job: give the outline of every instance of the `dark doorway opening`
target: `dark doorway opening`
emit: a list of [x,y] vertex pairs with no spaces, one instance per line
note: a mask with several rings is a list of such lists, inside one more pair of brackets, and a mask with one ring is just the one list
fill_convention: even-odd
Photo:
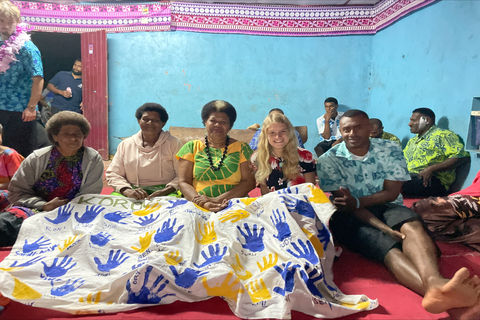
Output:
[[81,59],[81,43],[80,34],[66,33],[34,32],[32,32],[31,37],[33,43],[37,46],[41,53],[44,72],[45,88],[49,81],[60,71],[70,71],[76,59]]

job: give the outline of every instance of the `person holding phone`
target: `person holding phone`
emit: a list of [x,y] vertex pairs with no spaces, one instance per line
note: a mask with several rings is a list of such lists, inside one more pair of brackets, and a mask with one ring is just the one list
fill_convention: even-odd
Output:
[[417,135],[409,140],[404,150],[404,156],[406,160],[409,172],[412,180],[405,182],[403,186],[402,194],[413,196],[444,196],[448,195],[450,185],[455,181],[455,169],[466,161],[471,157],[469,153],[465,151],[463,143],[459,139],[458,135],[451,131],[442,129],[435,125],[435,114],[430,108],[418,108],[413,111],[409,124],[410,131]]

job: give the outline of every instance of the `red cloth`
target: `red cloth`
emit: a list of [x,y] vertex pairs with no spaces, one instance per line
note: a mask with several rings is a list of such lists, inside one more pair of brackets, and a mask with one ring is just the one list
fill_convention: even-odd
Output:
[[465,195],[467,195],[475,197],[480,197],[480,171],[479,171],[476,176],[471,185],[468,187],[455,193],[451,194],[452,195],[460,194]]

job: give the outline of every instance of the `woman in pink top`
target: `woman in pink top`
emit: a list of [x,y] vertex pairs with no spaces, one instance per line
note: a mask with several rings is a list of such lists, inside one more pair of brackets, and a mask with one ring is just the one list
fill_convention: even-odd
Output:
[[168,120],[168,115],[166,111],[161,105],[154,103],[146,103],[137,109],[135,114],[141,129],[138,133],[121,142],[113,159],[106,173],[108,184],[115,189],[113,195],[121,195],[139,200],[169,195],[180,196],[178,181],[178,160],[174,157],[182,145],[179,139],[162,130]]

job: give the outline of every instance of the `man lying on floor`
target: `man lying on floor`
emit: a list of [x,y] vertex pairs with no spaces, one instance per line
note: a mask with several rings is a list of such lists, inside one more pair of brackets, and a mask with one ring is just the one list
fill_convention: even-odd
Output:
[[404,181],[410,180],[406,163],[399,145],[390,141],[378,139],[369,139],[371,128],[368,116],[365,112],[353,109],[346,112],[340,122],[340,130],[345,142],[334,147],[318,159],[317,172],[321,188],[326,191],[331,191],[338,210],[330,220],[330,228],[337,240],[351,250],[372,259],[383,262],[401,284],[423,296],[422,306],[429,312],[434,313],[448,312],[455,319],[477,319],[480,314],[479,300],[480,280],[477,276],[470,277],[469,272],[466,268],[459,269],[451,280],[443,278],[438,269],[436,252],[437,248],[425,231],[423,224],[414,212],[403,206],[403,200],[400,191]]

